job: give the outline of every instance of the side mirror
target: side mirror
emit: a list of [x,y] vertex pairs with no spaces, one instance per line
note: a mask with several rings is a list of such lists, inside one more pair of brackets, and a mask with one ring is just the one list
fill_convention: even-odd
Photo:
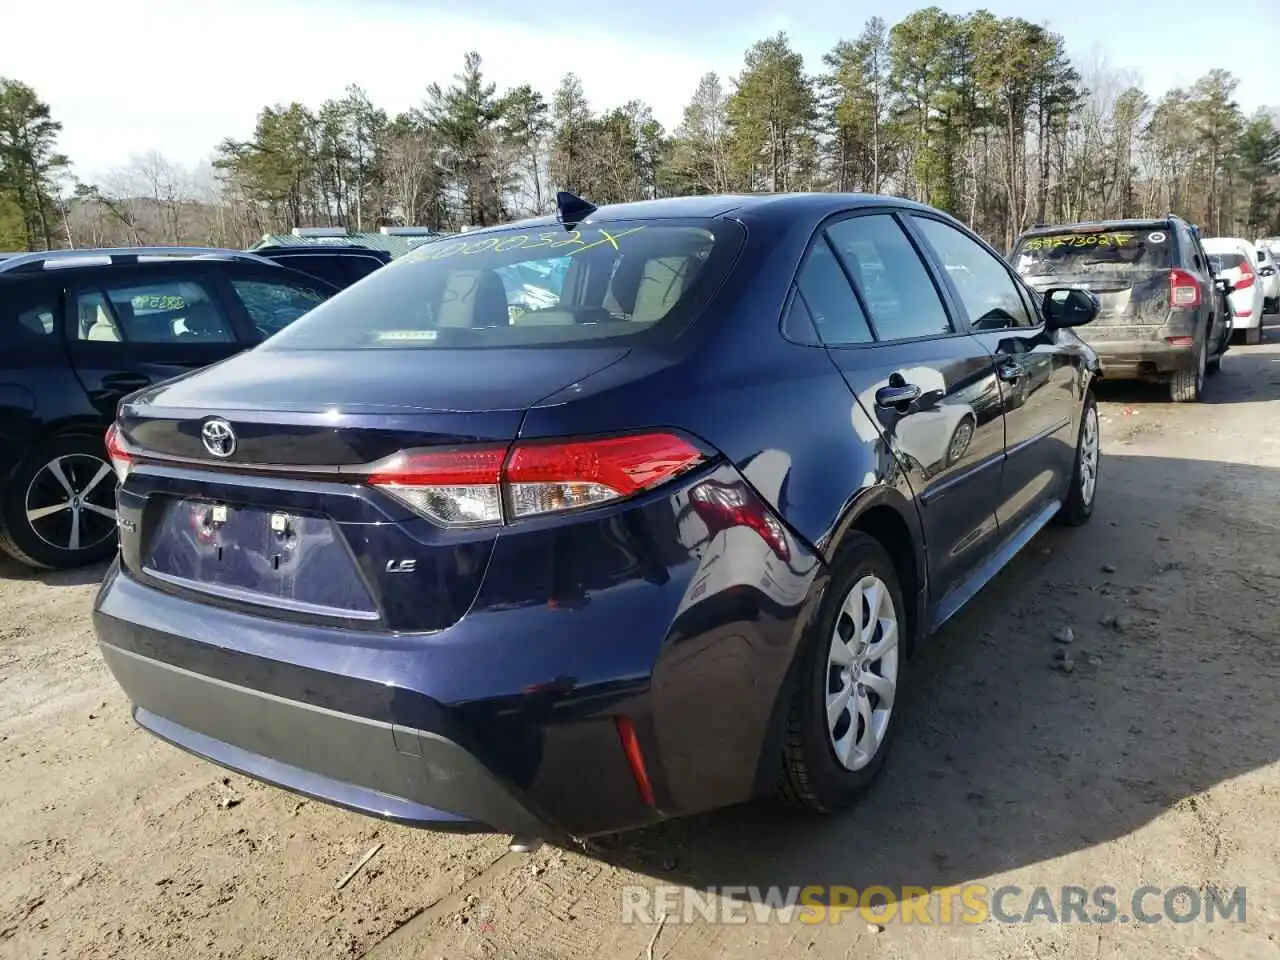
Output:
[[1081,288],[1049,288],[1043,295],[1043,309],[1046,319],[1046,329],[1052,330],[1085,325],[1094,320],[1100,310],[1100,303],[1096,296],[1090,292]]
[[1264,266],[1259,269],[1259,274],[1264,277],[1269,277],[1275,274],[1275,268],[1268,266]]
[[1225,295],[1231,294],[1235,288],[1229,279],[1224,277],[1216,277],[1214,281],[1216,287]]

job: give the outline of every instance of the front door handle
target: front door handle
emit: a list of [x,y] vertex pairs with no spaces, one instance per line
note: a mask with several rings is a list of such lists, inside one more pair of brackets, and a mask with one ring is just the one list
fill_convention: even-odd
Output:
[[898,382],[879,388],[875,395],[875,403],[881,407],[896,407],[916,401],[921,396],[921,388],[917,385],[904,382]]

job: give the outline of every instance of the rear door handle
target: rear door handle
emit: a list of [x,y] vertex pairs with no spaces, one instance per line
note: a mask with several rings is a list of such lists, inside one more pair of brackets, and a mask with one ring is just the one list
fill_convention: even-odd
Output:
[[917,385],[909,383],[896,383],[878,389],[875,395],[875,401],[878,406],[885,407],[895,407],[915,401],[921,396],[921,388]]

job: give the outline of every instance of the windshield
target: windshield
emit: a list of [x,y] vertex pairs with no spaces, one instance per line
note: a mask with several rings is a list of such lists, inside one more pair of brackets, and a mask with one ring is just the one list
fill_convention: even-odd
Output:
[[702,307],[732,266],[744,234],[739,224],[721,220],[614,221],[567,230],[557,225],[495,231],[422,245],[321,305],[262,345],[268,350],[521,347],[628,341],[660,327],[682,326]]
[[1012,257],[1016,270],[1025,277],[1097,275],[1122,276],[1169,269],[1172,263],[1173,234],[1165,229],[1130,228],[1125,230],[1103,231],[1065,231],[1057,234],[1031,236],[1020,239]]

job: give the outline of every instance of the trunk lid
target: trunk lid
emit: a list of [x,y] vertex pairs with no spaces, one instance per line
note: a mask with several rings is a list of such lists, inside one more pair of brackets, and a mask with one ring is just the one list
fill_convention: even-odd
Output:
[[[447,528],[434,524],[399,499],[366,482],[364,466],[410,449],[480,444],[503,446],[517,437],[525,411],[539,400],[619,361],[629,350],[615,346],[560,350],[407,351],[251,351],[211,368],[133,395],[122,405],[117,424],[124,456],[133,458],[118,498],[123,563],[133,575],[157,588],[267,616],[369,629],[415,631],[440,629],[458,620],[473,601],[499,527]],[[230,451],[219,456],[207,445],[209,424],[220,424],[213,449]]]
[[[526,409],[546,397],[621,360],[629,351],[621,346],[564,349],[321,351],[248,351],[212,367],[144,391],[122,405],[120,419],[128,439],[149,452],[221,466],[250,465],[325,467],[373,462],[407,447],[514,439]],[[228,457],[214,457],[200,435],[205,421],[216,416],[228,422],[235,436],[235,448]]]

